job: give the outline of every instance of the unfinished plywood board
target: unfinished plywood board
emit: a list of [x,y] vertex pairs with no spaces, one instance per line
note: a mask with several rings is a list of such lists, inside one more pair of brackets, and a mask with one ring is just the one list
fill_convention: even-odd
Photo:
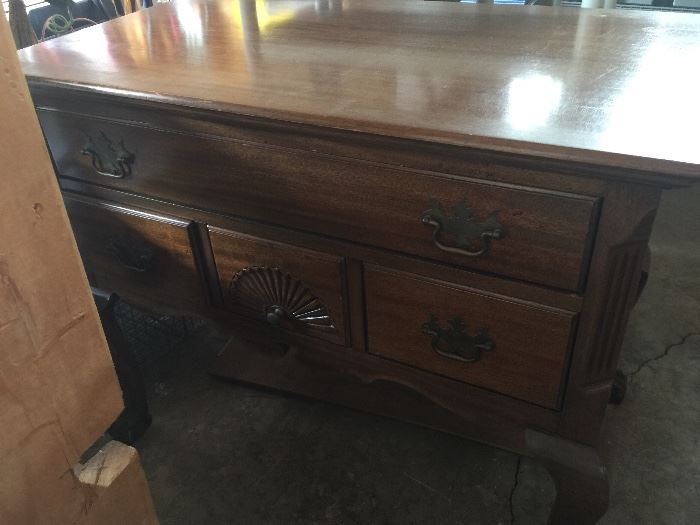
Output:
[[17,524],[51,523],[75,523],[84,513],[84,492],[72,469],[84,451],[106,430],[122,409],[121,394],[96,310],[63,205],[59,189],[17,57],[7,20],[0,16],[0,165],[0,363],[0,523]]
[[157,521],[147,482],[136,449],[118,442],[112,441],[107,444],[85,464],[74,467],[74,473],[85,504],[83,508],[84,512],[75,525],[156,525]]

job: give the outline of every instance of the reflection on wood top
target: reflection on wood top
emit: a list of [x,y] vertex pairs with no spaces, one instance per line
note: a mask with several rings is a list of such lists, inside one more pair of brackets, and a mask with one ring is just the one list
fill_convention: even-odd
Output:
[[127,96],[337,128],[646,171],[700,180],[700,15],[538,7],[472,5],[414,0],[178,0],[23,50],[19,55],[30,80],[69,83]]

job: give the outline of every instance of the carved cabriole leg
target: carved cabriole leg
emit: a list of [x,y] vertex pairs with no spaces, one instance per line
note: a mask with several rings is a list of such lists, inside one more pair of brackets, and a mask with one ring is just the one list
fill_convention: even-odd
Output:
[[603,418],[611,393],[624,334],[630,312],[638,296],[638,289],[653,223],[661,192],[660,188],[619,184],[609,186],[603,197],[599,228],[593,252],[586,288],[586,295],[580,318],[558,433],[564,438],[593,446],[598,445]]
[[594,525],[605,513],[609,503],[609,485],[605,466],[594,448],[561,439],[554,436],[527,429],[525,436],[528,449],[532,456],[544,465],[553,479],[557,492],[556,498],[547,525]]

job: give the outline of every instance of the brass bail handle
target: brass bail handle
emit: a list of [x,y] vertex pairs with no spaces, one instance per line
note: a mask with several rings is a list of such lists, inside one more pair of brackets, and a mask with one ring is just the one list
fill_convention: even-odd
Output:
[[495,348],[495,344],[489,335],[487,328],[481,328],[476,335],[470,335],[467,330],[467,326],[463,318],[457,317],[448,320],[444,328],[440,323],[436,315],[431,314],[428,321],[422,324],[421,331],[431,338],[431,348],[441,356],[469,363],[479,361],[482,356],[482,352],[490,352]]
[[135,159],[134,154],[126,150],[123,140],[116,144],[106,136],[105,132],[100,132],[95,140],[88,135],[86,144],[81,150],[81,155],[90,156],[92,167],[98,175],[114,178],[123,178],[132,174],[132,165]]
[[[432,240],[434,245],[439,249],[443,251],[469,257],[477,257],[485,254],[489,249],[491,240],[498,240],[505,237],[505,230],[498,220],[498,211],[492,212],[487,219],[482,222],[477,220],[472,214],[470,206],[465,201],[461,201],[455,205],[451,214],[446,213],[438,203],[433,203],[430,208],[422,214],[421,219],[422,224],[433,228]],[[443,232],[455,239],[455,246],[448,246],[442,242],[441,236]],[[479,250],[471,249],[476,240],[481,240],[482,246]]]

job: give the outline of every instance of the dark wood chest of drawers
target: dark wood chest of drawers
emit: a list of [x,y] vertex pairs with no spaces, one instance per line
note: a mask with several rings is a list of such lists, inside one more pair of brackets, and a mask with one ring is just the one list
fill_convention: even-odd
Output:
[[[165,6],[90,30],[23,52],[40,121],[58,173],[77,240],[91,282],[145,308],[186,313],[211,319],[231,331],[231,340],[212,368],[214,373],[367,410],[463,435],[541,459],[555,478],[559,492],[551,521],[560,524],[593,523],[607,508],[607,479],[598,452],[600,429],[628,316],[637,296],[647,243],[662,188],[691,183],[700,173],[697,160],[672,151],[665,157],[594,147],[604,123],[556,115],[545,140],[535,125],[532,142],[523,141],[502,102],[487,111],[475,103],[482,90],[500,92],[483,58],[474,59],[485,69],[461,74],[453,62],[479,38],[459,32],[473,22],[506,24],[515,35],[560,24],[575,27],[582,15],[552,11],[521,22],[519,12],[407,3],[355,1],[320,13],[297,1],[295,16],[267,33],[252,1],[235,4],[244,22],[238,29],[211,21],[199,46],[181,44],[176,53],[129,43],[104,53],[94,78],[68,66],[59,72],[51,60],[68,64],[74,44],[103,38],[110,43],[147,27],[158,37],[176,11]],[[372,88],[389,71],[398,72],[390,88],[401,92],[398,80],[441,78],[452,94],[419,111],[428,92],[417,88],[387,101]],[[573,99],[594,93],[577,76],[580,69],[604,67],[599,61],[574,57],[567,86]],[[388,11],[408,33],[404,45],[418,47],[412,62],[398,50],[398,34],[377,29]],[[396,51],[398,63],[393,70],[385,62],[363,71],[363,53],[374,46],[376,52]],[[225,62],[224,46],[245,49],[247,69]],[[618,17],[625,32],[656,19],[649,14]],[[441,51],[426,45],[413,23],[419,15]],[[360,94],[334,85],[333,71],[344,66],[345,81]],[[192,2],[225,18],[224,3]],[[511,76],[520,56],[515,49],[501,70]],[[158,77],[176,71],[173,87]],[[581,149],[571,145],[572,130],[580,134]],[[179,35],[185,38],[187,22],[177,18]],[[338,41],[351,46],[354,52],[341,53]],[[559,32],[561,50],[571,43]],[[554,69],[557,53],[545,57]],[[450,115],[465,129],[457,132]],[[615,75],[615,86],[629,78]]]

